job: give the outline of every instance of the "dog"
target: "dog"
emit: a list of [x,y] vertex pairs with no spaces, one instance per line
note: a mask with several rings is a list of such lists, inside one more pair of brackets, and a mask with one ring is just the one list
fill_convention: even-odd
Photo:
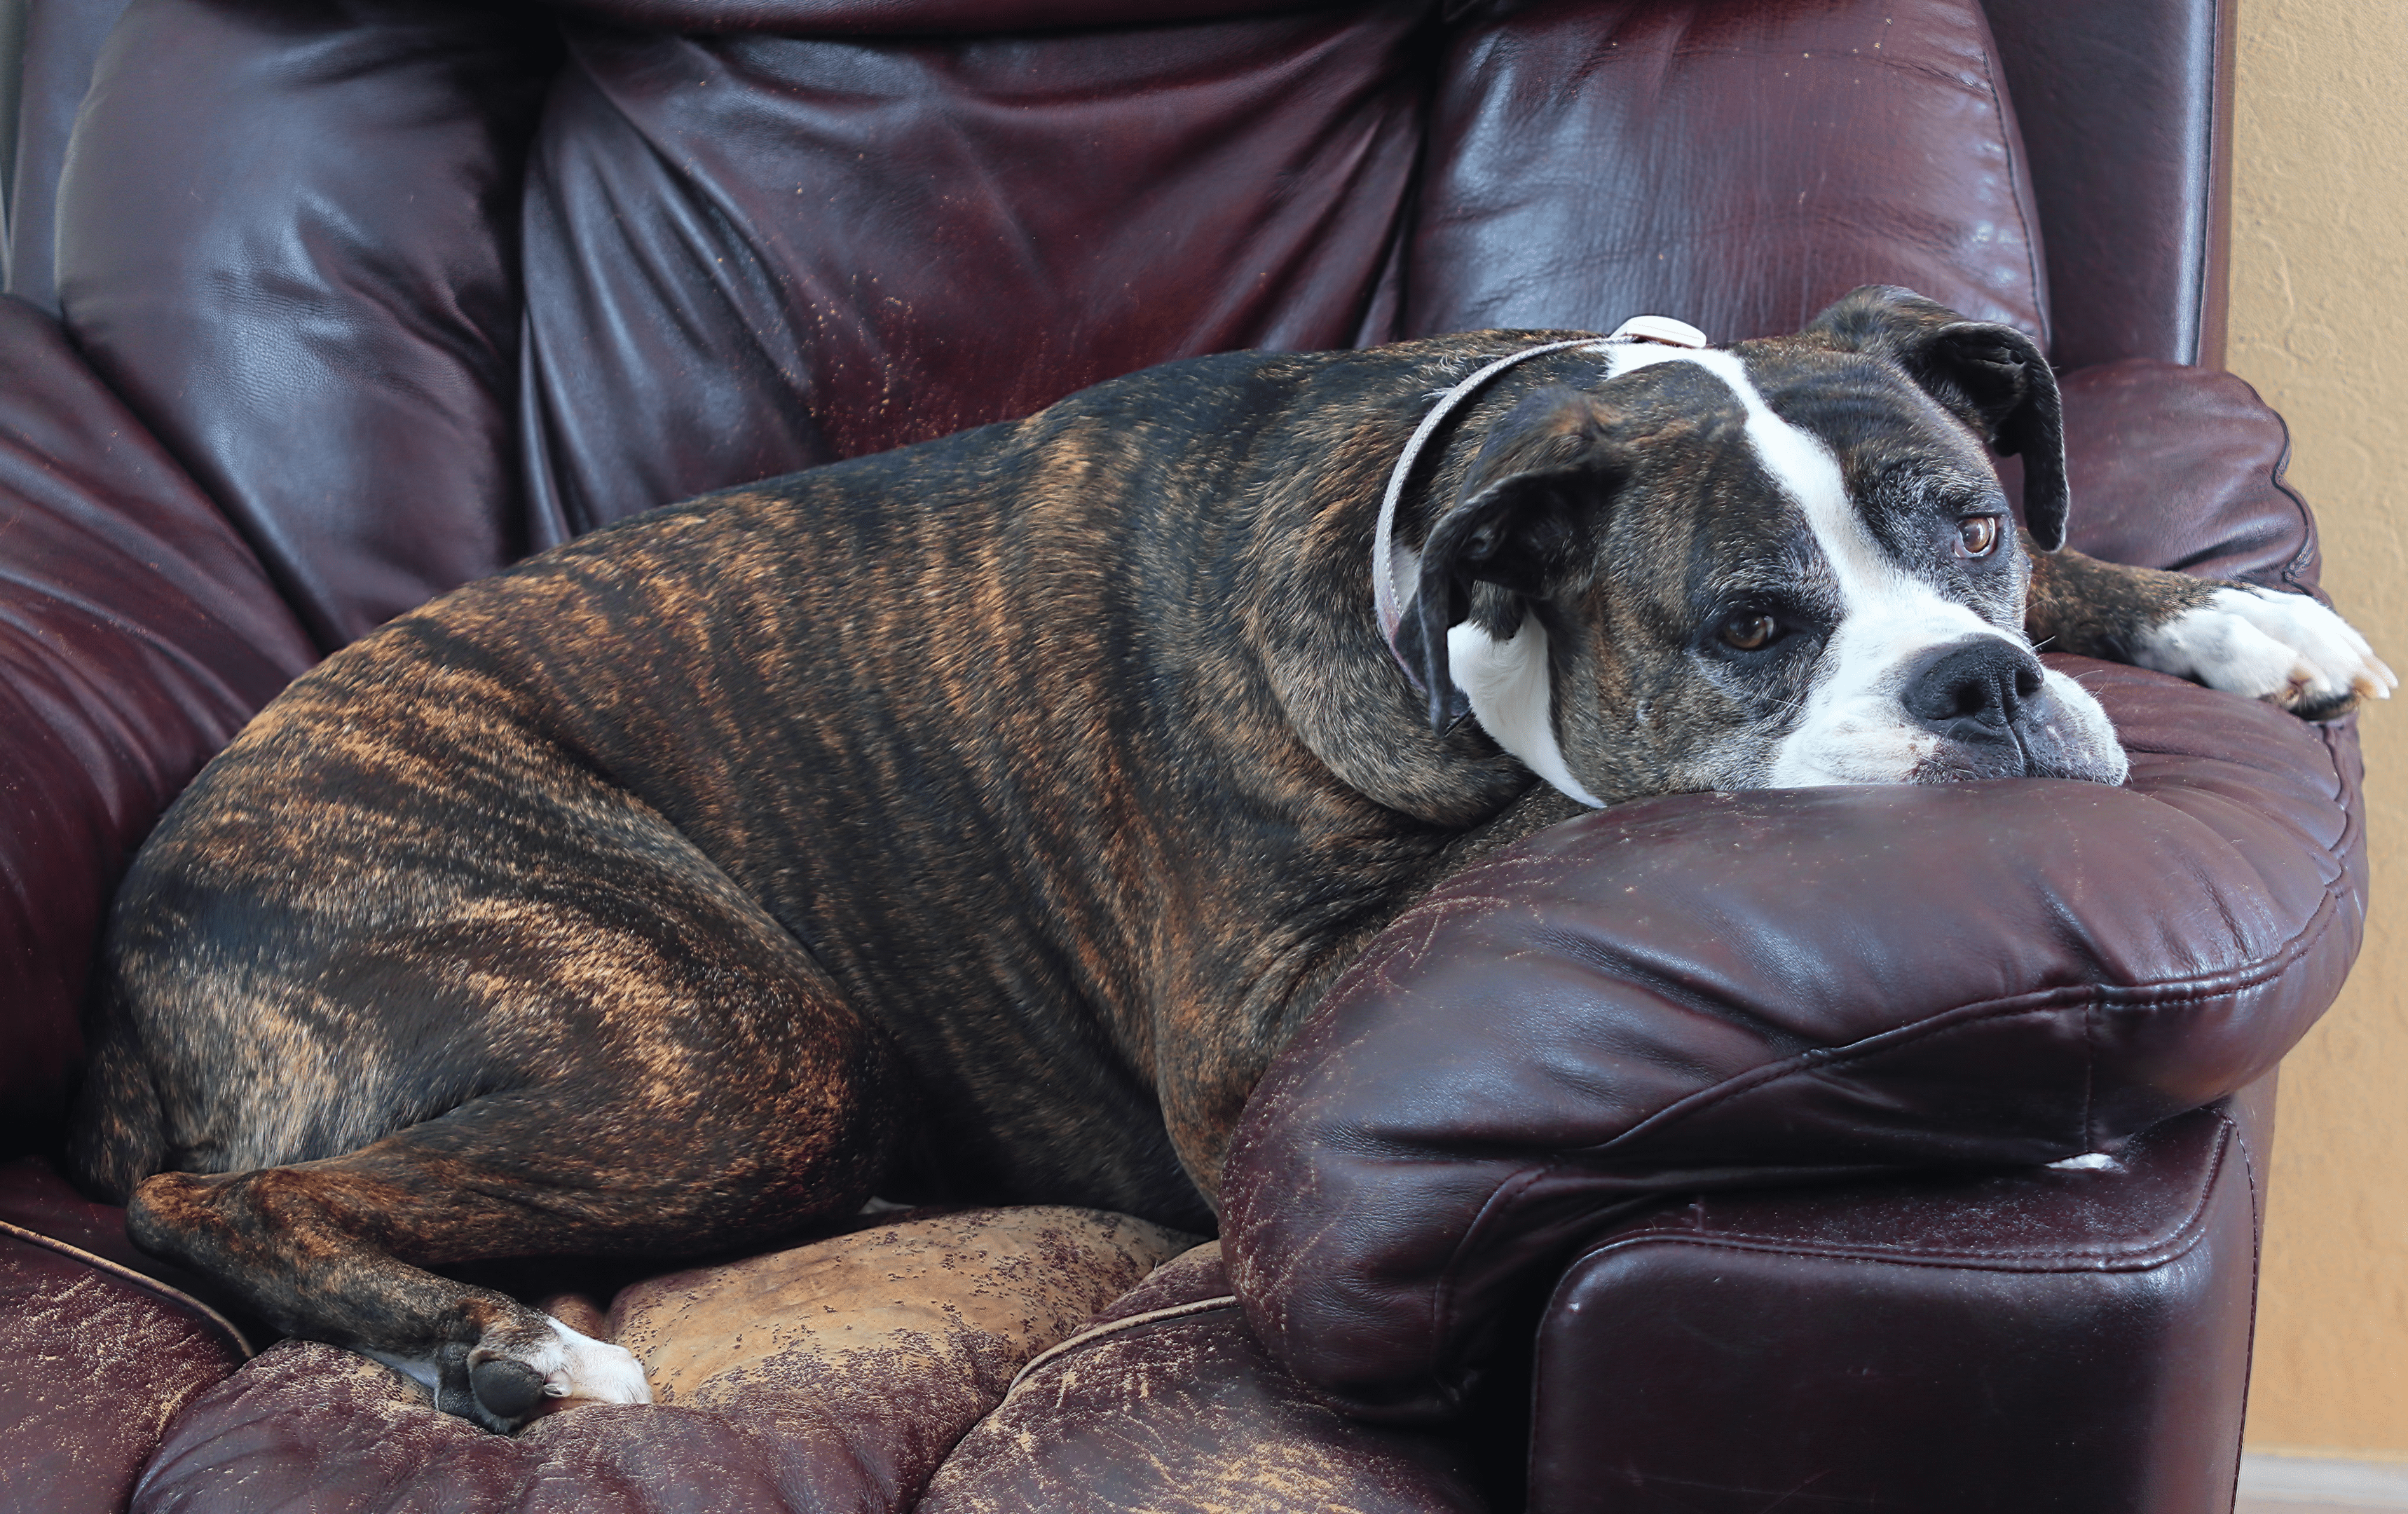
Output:
[[[1224,1144],[1257,1076],[1371,936],[1471,857],[1585,808],[1683,790],[2035,776],[2119,783],[2127,759],[2096,700],[2033,656],[2032,642],[2153,666],[2323,718],[2395,682],[2352,629],[2310,598],[2099,563],[2061,550],[2069,505],[2057,385],[2030,339],[1893,288],[1864,288],[1793,336],[1711,350],[1670,322],[1621,336],[1481,332],[1341,353],[1210,355],[1099,384],[1031,417],[672,506],[589,535],[403,615],[300,678],[194,780],[136,858],[108,925],[70,1161],[93,1190],[126,1200],[136,1243],[217,1277],[277,1329],[363,1350],[420,1379],[440,1407],[502,1431],[563,1400],[648,1401],[635,1360],[503,1294],[434,1271],[488,1257],[681,1255],[761,1244],[886,1196],[1082,1204],[1209,1230]],[[2026,537],[2001,492],[1989,449],[2024,457]]]

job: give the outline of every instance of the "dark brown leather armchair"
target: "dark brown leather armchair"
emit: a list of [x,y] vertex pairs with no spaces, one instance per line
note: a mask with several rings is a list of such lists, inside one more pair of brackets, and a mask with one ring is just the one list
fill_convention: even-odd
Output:
[[278,1400],[221,1326],[48,1165],[78,1063],[77,1011],[102,912],[132,849],[195,769],[292,675],[388,616],[532,550],[672,498],[1031,411],[1085,383],[1178,355],[1239,347],[1326,348],[1486,325],[1606,329],[1633,312],[1675,314],[1724,339],[1790,328],[1849,286],[1885,281],[2042,335],[2063,371],[2078,547],[2125,560],[2312,589],[2314,525],[2281,480],[2284,430],[2220,363],[2229,0],[1591,0],[1283,7],[1242,0],[585,0],[508,7],[415,0],[36,0],[24,18],[0,373],[0,1063],[12,1163],[0,1181],[0,1504],[27,1509],[313,1507],[1407,1508],[2223,1511],[2233,1494],[2274,1063],[2334,995],[2359,940],[2365,883],[2355,736],[2138,670],[2082,665],[2135,756],[2128,789],[2042,783],[1665,799],[1562,826],[1448,886],[1378,943],[1256,1094],[1232,1156],[1222,1258],[1191,1254],[1105,1312],[1147,1322],[1088,1336],[970,1429],[804,1457],[761,1424],[679,1410],[578,1410],[579,1428],[468,1445],[336,1412],[349,1388]]

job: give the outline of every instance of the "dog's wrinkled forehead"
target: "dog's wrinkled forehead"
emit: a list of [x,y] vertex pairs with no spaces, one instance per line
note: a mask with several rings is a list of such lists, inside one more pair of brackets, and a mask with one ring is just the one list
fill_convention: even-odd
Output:
[[[1693,414],[1706,409],[1717,423],[1697,428],[1659,463],[1697,483],[1687,506],[1704,513],[1699,529],[1727,549],[1743,540],[1786,546],[1785,557],[1832,561],[1832,568],[1921,573],[1932,558],[1920,543],[1931,518],[2005,502],[1980,439],[1894,366],[1865,355],[1753,342],[1733,350],[1683,352],[1658,347],[1621,348],[1610,357],[1612,380],[1627,389],[1653,389]],[[1709,553],[1699,565],[1727,573],[1747,568],[1742,559]]]

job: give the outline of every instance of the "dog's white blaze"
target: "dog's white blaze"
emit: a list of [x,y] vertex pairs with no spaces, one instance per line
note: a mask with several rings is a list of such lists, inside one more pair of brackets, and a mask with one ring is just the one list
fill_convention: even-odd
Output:
[[[1842,608],[1798,727],[1779,743],[1762,781],[1771,787],[1901,780],[1939,748],[1942,738],[1909,718],[1900,701],[1903,670],[1921,654],[1975,637],[1994,638],[2020,648],[2028,644],[1902,569],[1875,541],[1848,494],[1838,461],[1820,440],[1774,415],[1734,353],[1622,349],[1611,360],[1615,376],[1656,362],[1690,361],[1711,371],[1729,388],[1747,412],[1746,436],[1767,473],[1801,512],[1839,588]],[[2103,710],[2070,679],[2050,670],[2042,680],[2055,703],[2049,726],[2074,745],[2097,752],[2120,782],[2122,754]]]
[[1590,807],[1604,807],[1570,771],[1554,728],[1548,637],[1534,616],[1526,614],[1514,637],[1501,643],[1469,621],[1455,626],[1448,631],[1448,652],[1454,682],[1465,692],[1476,719],[1493,740],[1567,797]]

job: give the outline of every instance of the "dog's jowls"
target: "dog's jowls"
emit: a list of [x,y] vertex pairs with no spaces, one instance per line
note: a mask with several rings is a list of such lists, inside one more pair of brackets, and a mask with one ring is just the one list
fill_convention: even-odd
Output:
[[190,786],[136,861],[110,924],[75,1157],[87,1182],[130,1200],[138,1242],[217,1276],[277,1327],[366,1350],[427,1382],[441,1406],[502,1429],[559,1400],[645,1398],[634,1361],[505,1296],[426,1269],[487,1257],[691,1253],[762,1243],[882,1195],[1082,1203],[1203,1228],[1232,1120],[1269,1059],[1369,937],[1469,856],[1585,805],[1698,788],[2032,776],[2118,781],[2125,761],[2104,714],[2026,641],[2142,662],[2322,716],[2390,684],[2361,641],[2312,601],[2026,548],[1985,451],[2020,452],[2037,545],[2060,545],[2068,509],[2055,381],[2023,336],[1878,288],[1857,292],[1797,336],[1715,351],[1585,342],[1529,358],[1470,398],[1402,495],[1393,563],[1406,596],[1393,647],[1374,612],[1370,555],[1382,483],[1437,392],[1544,336],[1489,332],[1327,355],[1229,353],[1155,368],[1076,395],[1037,416],[669,508],[572,542],[400,618],[294,683]]

